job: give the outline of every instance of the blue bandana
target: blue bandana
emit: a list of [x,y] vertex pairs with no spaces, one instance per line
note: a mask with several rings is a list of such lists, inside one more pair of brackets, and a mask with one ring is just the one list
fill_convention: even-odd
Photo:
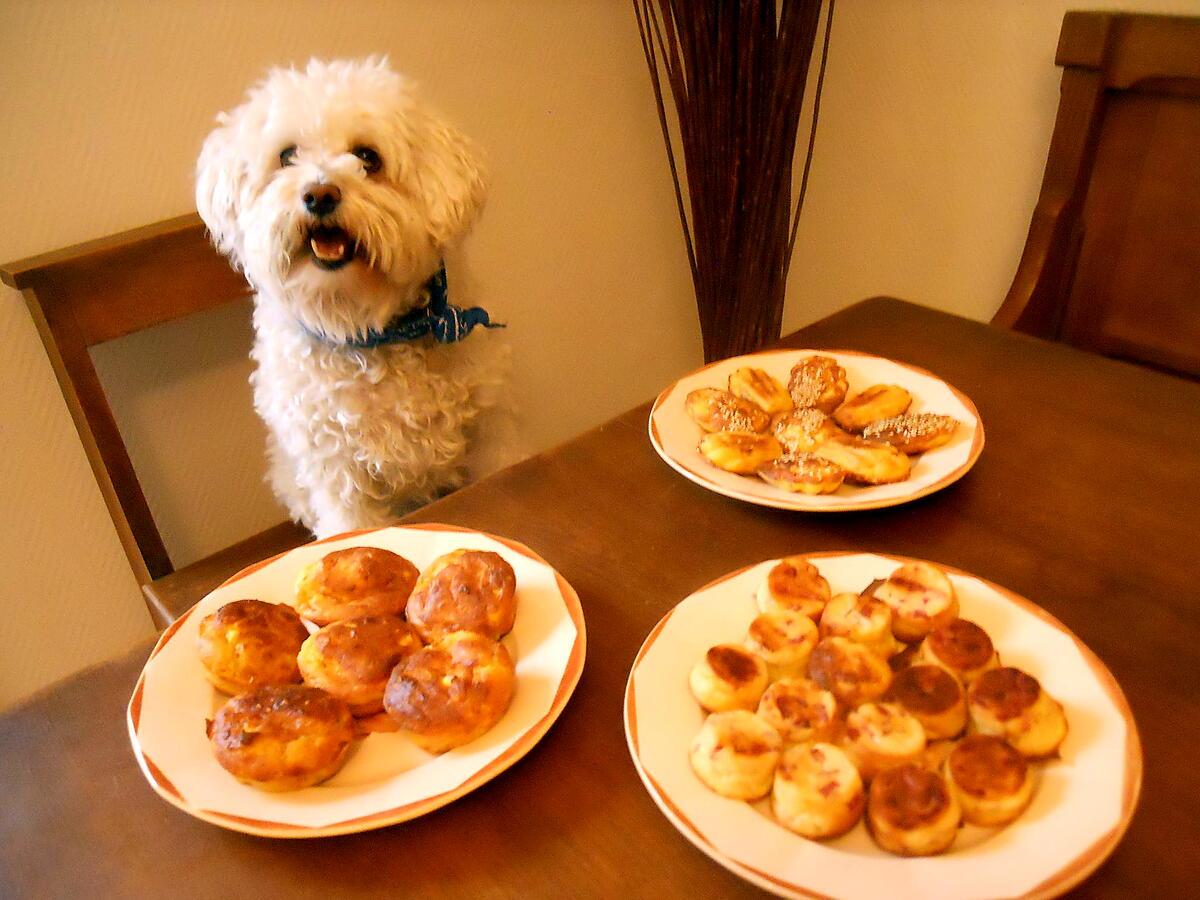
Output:
[[327,343],[358,349],[368,349],[387,344],[417,340],[426,335],[432,335],[437,343],[453,343],[463,339],[476,327],[495,328],[506,327],[502,324],[491,322],[488,314],[482,307],[462,308],[448,303],[446,270],[443,264],[424,286],[429,299],[426,305],[412,310],[392,320],[381,330],[368,330],[364,335],[336,341],[320,333],[308,332],[314,337]]

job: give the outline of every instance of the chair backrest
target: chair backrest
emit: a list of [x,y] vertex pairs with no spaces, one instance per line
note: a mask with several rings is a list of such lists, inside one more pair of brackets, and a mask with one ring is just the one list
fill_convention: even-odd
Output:
[[1060,102],[1041,190],[1016,278],[993,323],[1195,378],[1200,377],[1200,18],[1069,11],[1064,18],[1056,58],[1063,71]]
[[0,281],[23,291],[116,529],[140,584],[171,574],[173,566],[148,505],[88,350],[95,345],[248,296],[247,283],[210,244],[199,216],[192,214],[1,266]]

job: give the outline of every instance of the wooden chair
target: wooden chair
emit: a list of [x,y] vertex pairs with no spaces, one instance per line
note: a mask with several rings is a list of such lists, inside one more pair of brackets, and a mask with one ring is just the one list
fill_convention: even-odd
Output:
[[1064,18],[1055,62],[1063,68],[1061,97],[1040,194],[1014,282],[993,323],[1193,378],[1200,378],[1200,18],[1069,11]]
[[23,291],[118,534],[156,625],[163,628],[229,575],[258,560],[311,540],[308,531],[288,521],[186,567],[175,569],[155,523],[89,353],[95,345],[247,296],[246,281],[210,246],[198,215],[191,214],[117,235],[1,266],[0,281]]

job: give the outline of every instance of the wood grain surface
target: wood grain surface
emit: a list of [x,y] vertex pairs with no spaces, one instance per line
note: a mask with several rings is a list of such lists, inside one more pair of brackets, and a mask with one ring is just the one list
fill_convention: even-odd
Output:
[[0,718],[0,895],[16,897],[278,896],[526,898],[755,896],[759,892],[711,862],[673,829],[642,788],[629,757],[620,719],[628,669],[644,637],[665,611],[694,589],[735,568],[781,554],[821,550],[867,550],[933,559],[987,578],[1039,603],[1086,642],[1112,670],[1130,701],[1145,747],[1145,778],[1141,805],[1114,856],[1074,892],[1085,897],[1185,896],[1200,875],[1193,839],[1200,814],[1200,772],[1192,760],[1200,739],[1200,704],[1193,684],[1200,665],[1196,538],[1200,530],[1200,385],[897,301],[881,298],[863,302],[786,339],[789,346],[840,347],[878,354],[929,369],[969,395],[977,405],[989,439],[979,463],[961,482],[921,500],[891,509],[833,515],[800,514],[761,508],[718,496],[678,476],[654,454],[645,435],[648,404],[420,511],[408,521],[447,522],[509,536],[543,554],[579,591],[587,621],[589,653],[582,681],[559,722],[522,762],[483,788],[424,818],[375,832],[303,843],[251,838],[195,821],[156,798],[136,767],[126,732],[123,711],[149,645],[53,688]]

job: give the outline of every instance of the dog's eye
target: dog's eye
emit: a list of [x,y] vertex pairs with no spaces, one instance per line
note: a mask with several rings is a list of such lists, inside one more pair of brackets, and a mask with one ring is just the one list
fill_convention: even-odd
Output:
[[351,153],[362,161],[365,170],[368,174],[378,172],[382,165],[382,161],[377,151],[370,147],[360,145],[352,149]]
[[279,155],[279,162],[281,167],[285,167],[293,165],[297,149],[295,145],[290,145],[282,150]]

